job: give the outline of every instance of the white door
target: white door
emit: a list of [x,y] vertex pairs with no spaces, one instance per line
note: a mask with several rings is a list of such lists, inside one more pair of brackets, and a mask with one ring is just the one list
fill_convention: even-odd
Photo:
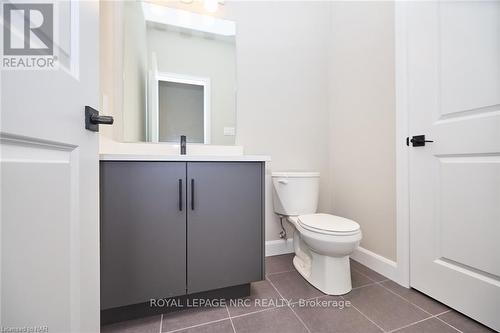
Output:
[[[60,1],[54,9],[54,49],[58,54],[59,70],[28,70],[10,69],[1,71],[1,113],[0,136],[1,171],[1,219],[0,296],[1,300],[0,327],[17,329],[44,328],[49,332],[99,332],[98,159],[98,135],[84,129],[84,105],[98,107],[98,76],[99,10],[97,1]],[[23,38],[22,19],[25,12],[21,11],[12,14],[12,21],[21,26],[12,26],[11,39]],[[30,29],[50,19],[35,10],[29,14]],[[38,43],[36,34],[30,31],[30,43],[11,42],[19,47]],[[42,36],[42,46],[46,46]]]
[[407,88],[410,135],[424,135],[435,142],[418,147],[409,147],[410,202],[411,286],[496,330],[500,330],[500,1],[467,1],[463,2],[404,2],[407,45]]

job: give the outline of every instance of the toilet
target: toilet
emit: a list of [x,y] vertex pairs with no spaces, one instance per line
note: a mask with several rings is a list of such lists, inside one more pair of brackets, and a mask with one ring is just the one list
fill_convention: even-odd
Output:
[[294,225],[295,231],[293,240],[295,256],[293,262],[296,269],[309,283],[324,293],[330,295],[340,295],[348,293],[352,289],[349,256],[359,245],[362,235],[359,224],[349,219],[329,214],[316,213],[318,203],[320,174],[316,172],[272,172],[274,212]]

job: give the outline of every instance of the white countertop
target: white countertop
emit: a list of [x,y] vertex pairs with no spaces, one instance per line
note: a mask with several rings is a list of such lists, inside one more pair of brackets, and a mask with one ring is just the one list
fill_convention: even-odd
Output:
[[264,155],[245,155],[242,147],[237,145],[229,146],[219,145],[187,144],[187,155],[179,155],[180,149],[179,144],[169,143],[159,143],[137,142],[132,143],[118,142],[105,137],[100,137],[100,160],[115,161],[205,161],[244,162],[251,161],[260,162],[271,161],[271,157]]
[[271,161],[271,157],[264,155],[184,155],[162,154],[135,154],[113,153],[108,153],[104,154],[100,154],[100,160],[103,161],[206,161],[215,162],[219,161],[224,162],[262,162]]

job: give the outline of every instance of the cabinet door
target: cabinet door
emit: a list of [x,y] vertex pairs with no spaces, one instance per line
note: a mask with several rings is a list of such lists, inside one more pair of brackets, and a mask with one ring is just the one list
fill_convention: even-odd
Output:
[[262,223],[263,219],[262,210],[263,203],[262,184],[262,164],[258,162],[188,162],[188,236],[187,247],[188,267],[188,293],[192,293],[248,283],[262,279],[262,260],[263,256],[262,235]]
[[101,217],[100,221],[101,241],[101,309],[105,309],[149,301],[152,298],[159,298],[182,295],[186,293],[186,185],[185,181],[186,162],[167,162],[103,161],[100,165],[100,205]]

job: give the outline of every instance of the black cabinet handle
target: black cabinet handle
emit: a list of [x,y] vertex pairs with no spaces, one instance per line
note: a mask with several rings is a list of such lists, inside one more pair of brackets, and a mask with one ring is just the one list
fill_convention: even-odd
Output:
[[194,179],[191,179],[191,208],[192,210],[196,209],[193,207],[195,207],[194,200]]
[[182,191],[182,179],[179,179],[178,181],[179,201],[179,211],[182,211],[183,209]]

